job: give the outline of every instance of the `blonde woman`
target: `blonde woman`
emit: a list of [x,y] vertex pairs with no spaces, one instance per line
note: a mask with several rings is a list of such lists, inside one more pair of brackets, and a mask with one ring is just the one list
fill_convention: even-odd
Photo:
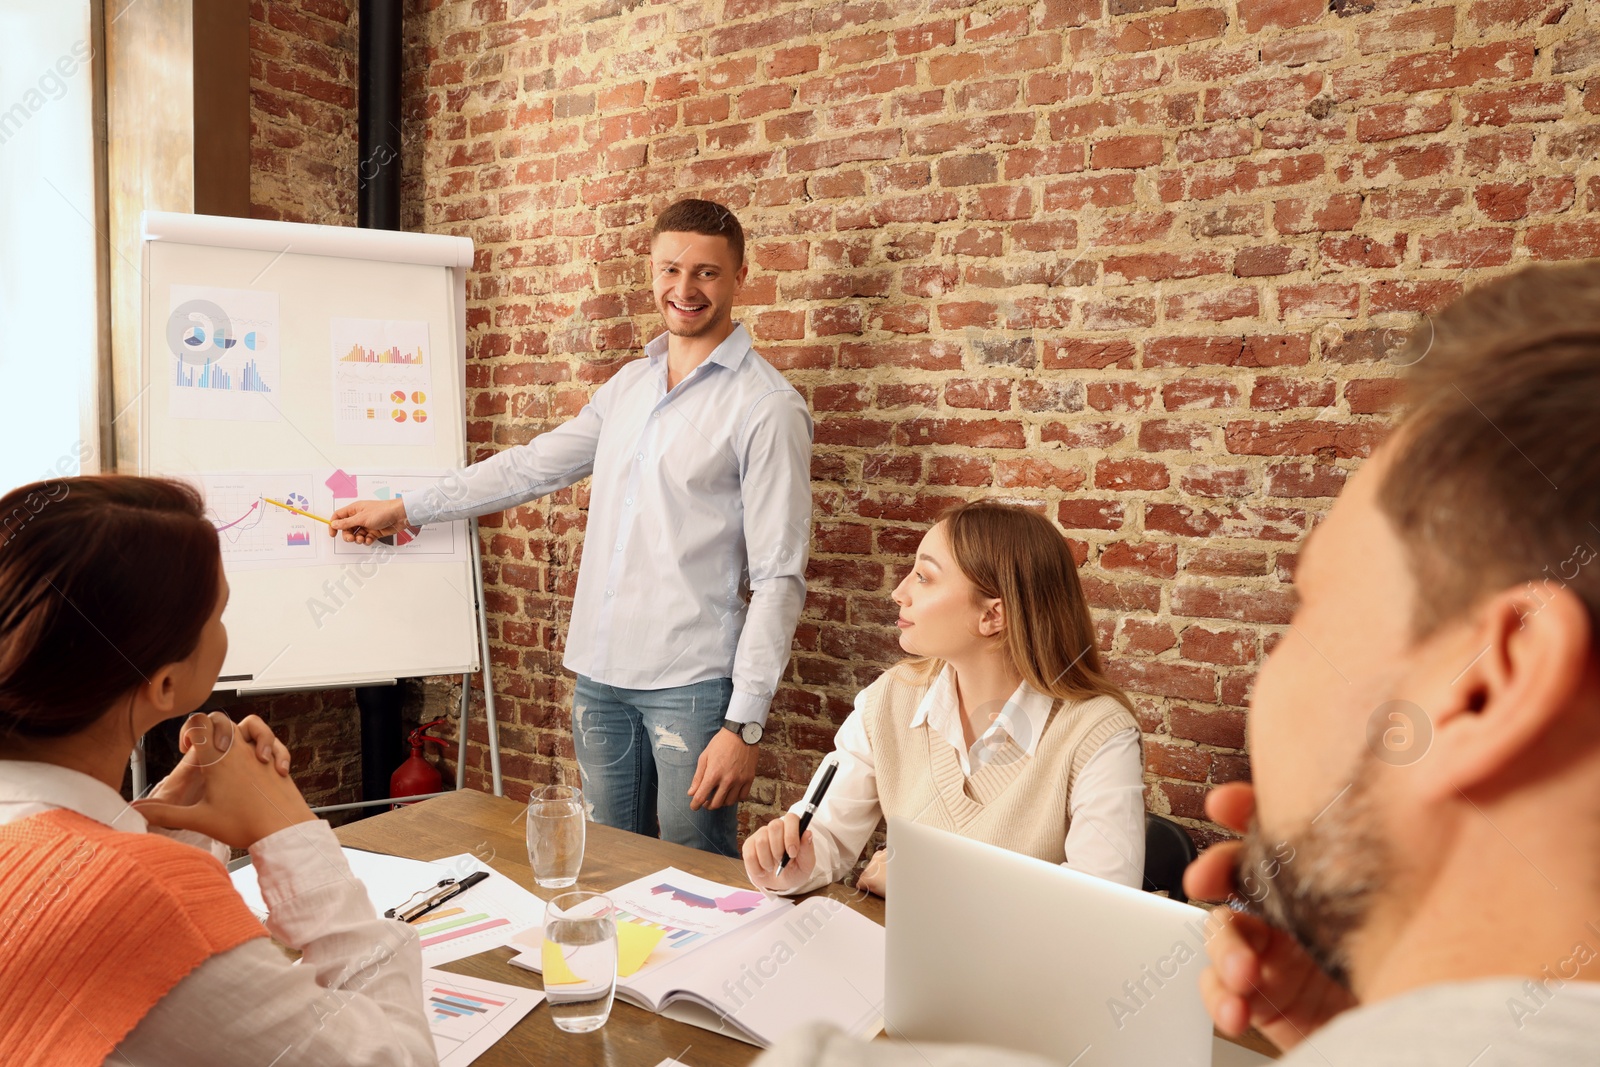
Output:
[[[1091,621],[1068,543],[1047,519],[1025,508],[979,501],[954,509],[924,535],[911,571],[895,590],[901,646],[911,657],[887,671],[861,693],[835,738],[836,777],[803,837],[798,834],[799,806],[750,835],[742,849],[747,873],[756,886],[786,895],[806,892],[848,875],[882,817],[909,818],[1134,887],[1143,885],[1144,817],[1140,732],[1126,695],[1102,673]],[[885,854],[880,850],[858,878],[858,886],[881,896],[887,893]],[[786,853],[793,858],[781,873],[777,870]]]

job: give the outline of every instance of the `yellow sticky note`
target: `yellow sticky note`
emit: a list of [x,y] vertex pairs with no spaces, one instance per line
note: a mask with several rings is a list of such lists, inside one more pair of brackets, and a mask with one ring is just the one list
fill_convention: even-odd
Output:
[[569,969],[559,945],[549,940],[543,940],[541,959],[544,985],[580,984],[585,981]]
[[644,964],[657,944],[661,941],[665,934],[664,930],[624,920],[617,922],[618,966],[618,977],[628,977],[638,971]]

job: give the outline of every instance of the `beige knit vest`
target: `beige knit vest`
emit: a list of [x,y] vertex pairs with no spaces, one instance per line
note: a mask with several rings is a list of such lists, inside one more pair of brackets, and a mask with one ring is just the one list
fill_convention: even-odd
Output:
[[937,675],[901,665],[884,673],[863,694],[863,717],[874,760],[880,803],[886,819],[908,819],[1055,863],[1065,861],[1064,845],[1069,822],[1069,797],[1078,773],[1106,740],[1138,723],[1114,697],[1102,696],[1053,707],[1031,757],[1008,737],[969,778],[963,775],[957,750],[925,723],[912,730],[910,723]]

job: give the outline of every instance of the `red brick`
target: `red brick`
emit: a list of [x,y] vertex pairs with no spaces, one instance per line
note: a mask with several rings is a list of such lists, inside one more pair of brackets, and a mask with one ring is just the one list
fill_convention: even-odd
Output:
[[1099,561],[1101,567],[1108,570],[1128,570],[1158,578],[1173,578],[1177,570],[1177,546],[1170,543],[1136,543],[1119,541],[1107,545],[1100,554]]
[[1381,141],[1419,134],[1437,132],[1446,128],[1452,120],[1452,103],[1448,98],[1430,103],[1406,102],[1368,105],[1357,116],[1356,132],[1358,141],[1367,142]]
[[1145,422],[1140,425],[1137,445],[1141,451],[1151,452],[1168,451],[1194,451],[1202,449],[1211,444],[1213,437],[1212,428],[1205,423],[1158,419]]
[[1242,749],[1245,743],[1245,715],[1239,712],[1223,710],[1207,710],[1175,705],[1170,709],[1169,718],[1174,737],[1223,748]]
[[1124,491],[1131,490],[1157,490],[1166,488],[1170,480],[1166,466],[1159,462],[1134,458],[1112,459],[1101,459],[1095,466],[1095,488]]
[[1214,378],[1185,378],[1170,382],[1162,387],[1163,406],[1169,411],[1203,408],[1231,407],[1238,403],[1239,393],[1237,386],[1226,380]]
[[1065,492],[1080,489],[1086,480],[1083,471],[1076,468],[1059,466],[1044,459],[1027,458],[1023,459],[999,459],[995,461],[995,480],[997,485],[1008,488],[1049,488]]
[[1178,616],[1223,619],[1245,622],[1282,625],[1289,623],[1293,613],[1294,598],[1291,590],[1265,589],[1225,588],[1214,585],[1180,584],[1172,590],[1172,613]]
[[1310,357],[1310,342],[1308,337],[1295,335],[1235,335],[1216,337],[1173,337],[1152,339],[1146,343],[1143,359],[1145,367],[1156,367],[1219,365],[1223,366],[1264,367],[1306,364]]
[[1256,662],[1258,655],[1256,633],[1246,630],[1212,630],[1200,624],[1184,627],[1180,654],[1185,659],[1225,665],[1249,665]]
[[1021,448],[1026,446],[1026,437],[1020,424],[996,419],[971,420],[934,418],[917,418],[898,423],[896,436],[900,444],[909,447],[921,447],[931,444],[951,445],[956,444],[984,448]]
[[1062,499],[1058,507],[1057,520],[1064,529],[1085,529],[1116,530],[1122,527],[1125,506],[1116,500]]
[[1316,21],[1328,12],[1327,5],[1320,0],[1239,0],[1237,11],[1244,31],[1251,34],[1269,28],[1286,29],[1306,25]]
[[989,459],[981,457],[953,456],[934,456],[929,459],[928,483],[938,485],[955,485],[969,487],[987,486],[993,482],[993,464]]
[[1254,480],[1251,469],[1242,467],[1224,467],[1207,464],[1199,464],[1186,468],[1180,481],[1180,487],[1185,494],[1216,498],[1238,498],[1248,493]]
[[[1132,618],[1123,618],[1120,625],[1122,637],[1122,652],[1155,656],[1175,646],[1178,639],[1172,627],[1164,622]],[[1101,565],[1107,566],[1102,556]]]
[[1313,455],[1325,458],[1365,458],[1383,435],[1381,426],[1350,425],[1318,420],[1275,423],[1254,421],[1229,422],[1224,430],[1228,451],[1242,455]]
[[1163,153],[1162,137],[1149,135],[1133,135],[1097,141],[1091,145],[1090,166],[1095,169],[1112,169],[1139,168],[1160,163]]

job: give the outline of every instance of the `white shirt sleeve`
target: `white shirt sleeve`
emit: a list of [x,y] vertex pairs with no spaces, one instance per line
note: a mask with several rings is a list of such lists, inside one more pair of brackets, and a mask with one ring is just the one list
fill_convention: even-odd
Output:
[[328,823],[319,821],[294,825],[262,839],[250,848],[269,915],[267,926],[275,937],[303,954],[294,964],[268,939],[258,938],[212,957],[186,976],[154,1007],[105,1062],[116,1067],[207,1067],[212,1064],[383,1067],[438,1064],[423,1006],[420,947],[414,930],[394,920],[377,918],[362,884],[354,878]]
[[1069,801],[1070,820],[1065,842],[1066,867],[1135,888],[1143,888],[1145,813],[1139,731],[1131,727],[1110,737],[1085,764],[1073,785]]
[[[796,895],[809,892],[843,878],[852,870],[865,844],[881,820],[882,812],[877,791],[874,759],[865,728],[861,697],[858,693],[854,709],[836,732],[834,757],[840,767],[810,824],[813,840],[815,866],[811,877],[782,895]],[[820,764],[802,799],[789,810],[798,815],[824,771]]]
[[724,717],[737,722],[766,722],[772,696],[790,657],[794,634],[806,593],[805,573],[809,554],[812,502],[810,475],[812,424],[804,399],[786,385],[758,403],[741,435],[740,487],[744,516],[743,527],[751,597],[732,665],[734,690]]
[[484,460],[447,475],[417,494],[407,496],[405,504],[407,523],[418,525],[457,520],[491,513],[517,506],[577,482],[592,472],[606,408],[615,376],[602,386],[576,416],[520,445],[510,447]]

